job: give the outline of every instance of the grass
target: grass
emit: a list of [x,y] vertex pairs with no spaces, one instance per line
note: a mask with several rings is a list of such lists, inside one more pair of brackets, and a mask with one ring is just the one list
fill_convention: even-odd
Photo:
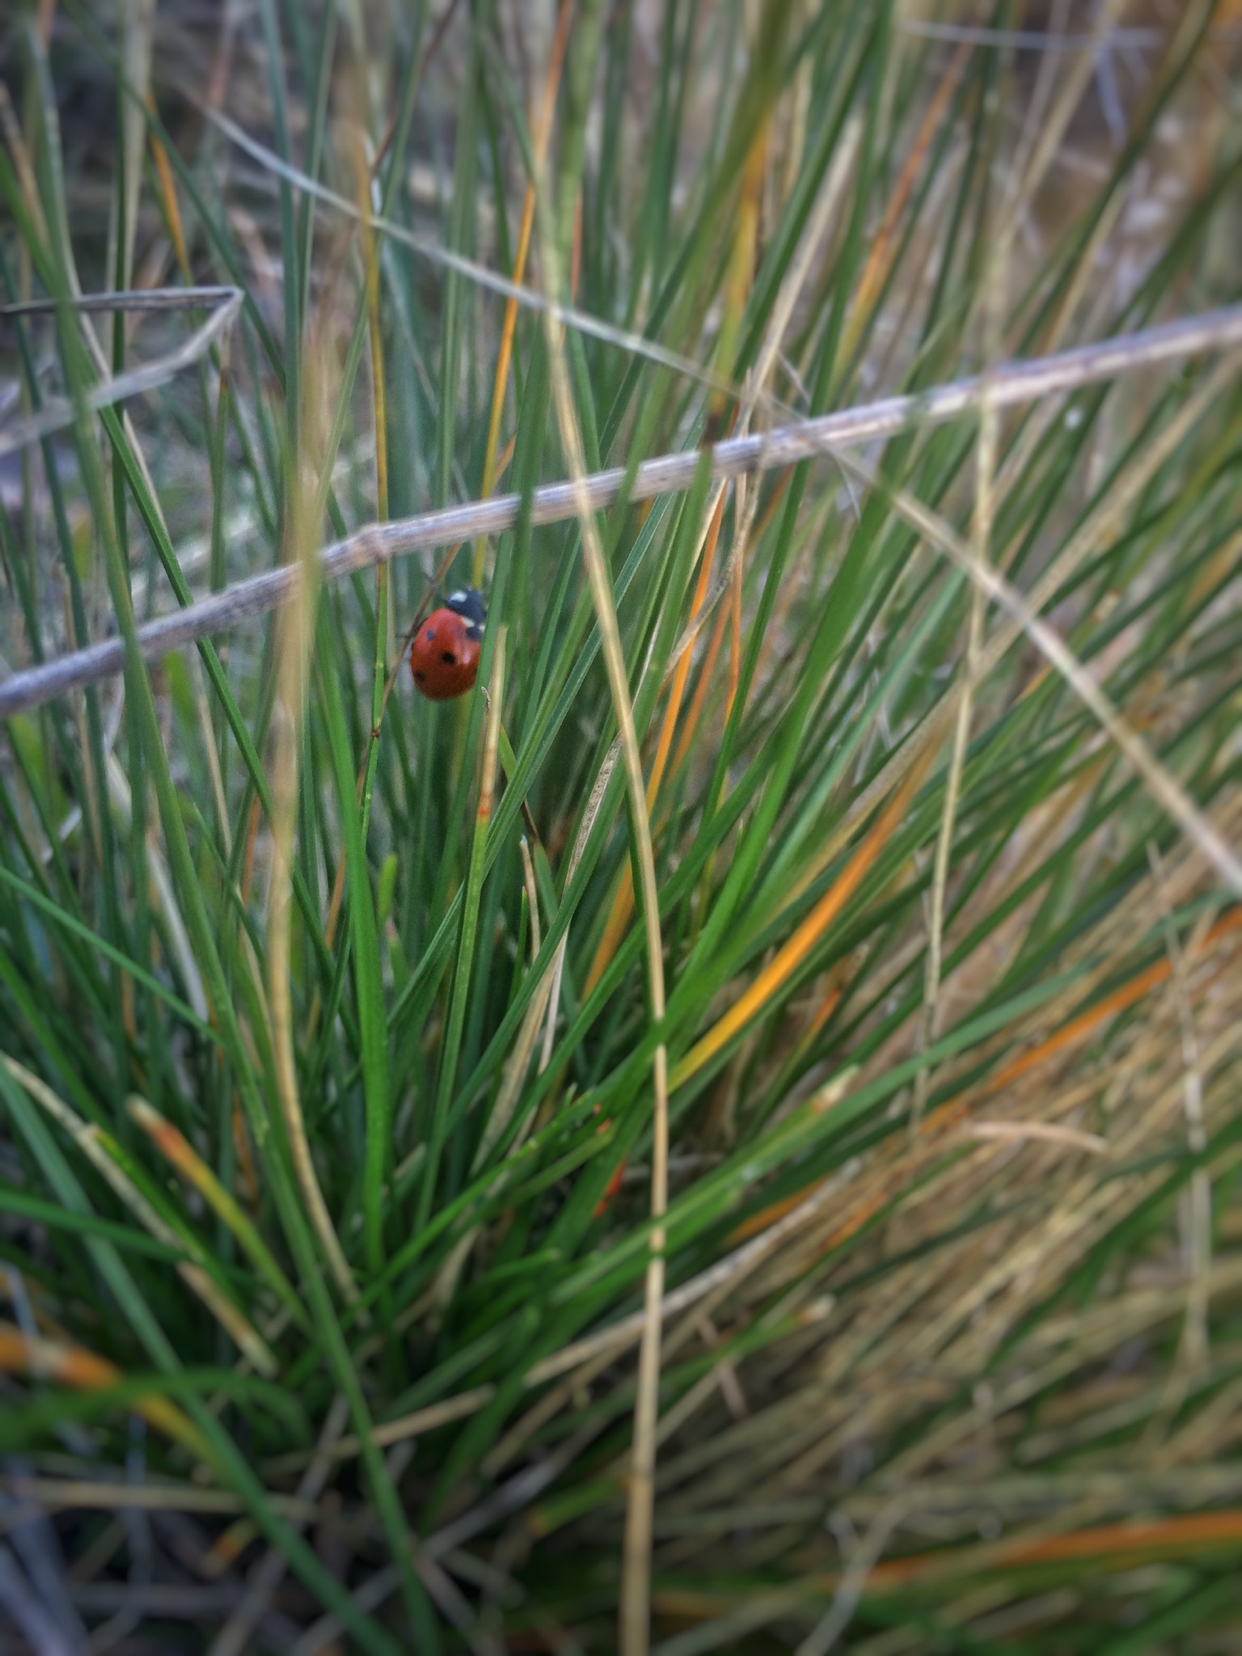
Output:
[[[1242,1520],[1239,1164],[1240,379],[1220,343],[1151,360],[1146,329],[1237,303],[1236,5],[1097,7],[1105,51],[1030,41],[1076,7],[608,5],[413,8],[114,9],[74,2],[2,24],[1,302],[0,543],[0,683],[110,637],[125,651],[57,696],[32,688],[0,745],[0,1603],[29,1650],[822,1651],[1218,1652],[1235,1648]],[[712,474],[707,444],[983,374],[963,413],[727,480]],[[441,587],[483,585],[489,619],[476,692],[440,705],[414,695],[401,641]],[[1001,405],[991,369],[1136,335],[1104,372]],[[284,602],[203,631],[192,606],[285,565]],[[400,521],[505,491],[519,502],[506,528],[409,533]],[[378,524],[404,554],[325,570],[320,548]],[[192,646],[144,659],[142,627],[189,608]],[[649,496],[637,466],[703,448],[695,473]],[[625,475],[603,510],[580,487],[605,466]],[[573,485],[557,522],[536,512],[537,487]],[[170,293],[101,312],[84,295]]]

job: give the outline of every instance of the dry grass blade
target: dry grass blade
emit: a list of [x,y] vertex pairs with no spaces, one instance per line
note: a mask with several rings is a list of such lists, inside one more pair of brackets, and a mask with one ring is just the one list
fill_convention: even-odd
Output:
[[236,1201],[181,1133],[140,1098],[134,1097],[128,1101],[128,1113],[165,1158],[195,1190],[228,1229],[287,1310],[302,1327],[307,1327],[307,1314],[291,1285],[254,1226],[245,1216]]
[[[0,1482],[0,1487],[16,1501],[29,1501],[51,1512],[75,1508],[108,1510],[129,1508],[156,1511],[163,1510],[231,1516],[245,1510],[240,1498],[228,1490],[203,1488],[177,1483],[131,1484],[63,1478],[6,1475]],[[276,1510],[302,1523],[315,1518],[315,1507],[278,1494],[271,1496]]]
[[[307,555],[316,535],[312,504],[318,494],[317,479],[299,477],[294,481],[290,538],[292,601],[282,618],[278,648],[278,692],[273,715],[275,753],[272,769],[272,867],[268,911],[268,996],[278,1096],[298,1186],[309,1219],[333,1279],[346,1303],[356,1303],[360,1293],[330,1217],[315,1168],[300,1100],[294,1041],[294,1012],[290,968],[294,842],[297,815],[300,736],[305,709],[319,576],[313,556]],[[307,405],[314,421],[323,414],[313,400]]]
[[[208,289],[198,303],[211,305],[211,314],[184,344],[154,360],[115,376],[108,376],[82,394],[83,408],[93,413],[162,387],[189,368],[203,359],[232,326],[243,303],[244,293],[235,289]],[[49,399],[40,411],[0,429],[0,457],[19,452],[46,437],[71,427],[79,417],[80,408],[60,399]],[[188,308],[184,305],[138,306],[122,295],[104,295],[98,302],[87,296],[70,307],[81,312],[128,310],[143,308]],[[32,307],[14,307],[15,314]]]
[[[1023,602],[1032,614],[1037,615],[1110,535],[1115,534],[1120,519],[1205,415],[1237,372],[1227,358],[1201,383],[1161,431],[1126,468],[1107,495],[1038,578]],[[955,718],[965,687],[961,682],[940,701],[910,741],[890,759],[851,803],[839,828],[805,878],[811,878],[835,856],[839,841],[882,799],[926,745],[938,743]],[[966,569],[973,557],[949,525],[901,491],[892,491],[873,470],[860,467],[856,459],[842,453],[839,460],[885,494],[893,504],[933,544],[956,547],[955,561]],[[1023,634],[1023,622],[1011,615],[983,643],[977,663],[977,677],[986,679]]]
[[[924,1050],[934,1042],[939,1028],[939,997],[946,894],[953,840],[985,624],[985,604],[981,587],[972,591],[966,647],[962,667],[963,680],[957,707],[940,830],[936,843],[928,921],[928,940],[920,1037]],[[983,564],[988,559],[992,525],[998,420],[994,406],[985,398],[981,411],[973,522],[973,542],[976,559]],[[922,1117],[931,1080],[930,1068],[923,1068],[916,1077],[911,1115],[911,1129],[915,1129]],[[995,300],[987,309],[993,341],[999,321],[999,306]],[[998,259],[992,277],[995,286],[1004,280],[1004,264]]]
[[[549,308],[545,314],[553,395],[563,448],[570,466],[574,502],[582,533],[584,558],[601,636],[613,709],[619,727],[643,897],[651,1023],[658,1028],[665,1015],[664,967],[659,918],[659,900],[639,745],[607,561],[594,518],[581,435],[565,360],[562,324]],[[654,1221],[645,1281],[644,1331],[640,1351],[620,1613],[620,1647],[624,1656],[642,1656],[649,1644],[651,1519],[654,1494],[655,1437],[660,1361],[661,1310],[664,1282],[664,1232],[659,1224],[668,1206],[668,1084],[666,1047],[660,1041],[653,1056],[651,1216]],[[542,251],[551,291],[559,290],[557,254],[551,233],[543,235]]]
[[1109,1148],[1108,1141],[1099,1135],[1085,1132],[1080,1129],[1054,1123],[1011,1121],[995,1121],[973,1120],[964,1131],[971,1137],[979,1140],[1018,1141],[1031,1139],[1060,1144],[1098,1154],[1106,1154]]
[[240,289],[227,286],[189,285],[185,286],[89,293],[63,300],[46,298],[24,300],[0,306],[0,318],[53,314],[59,311],[70,311],[85,314],[102,314],[180,311],[191,309],[214,309],[244,297]]

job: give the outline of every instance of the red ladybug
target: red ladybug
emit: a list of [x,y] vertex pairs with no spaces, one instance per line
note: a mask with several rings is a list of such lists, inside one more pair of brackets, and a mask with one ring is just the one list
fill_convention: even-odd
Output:
[[434,611],[421,626],[410,648],[410,666],[416,688],[429,699],[439,701],[457,697],[471,689],[475,682],[483,641],[486,612],[482,594],[471,587],[455,591],[448,599],[446,606]]

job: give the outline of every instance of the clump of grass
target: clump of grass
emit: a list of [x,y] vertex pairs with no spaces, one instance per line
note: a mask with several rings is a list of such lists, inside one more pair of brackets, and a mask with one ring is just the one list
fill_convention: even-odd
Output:
[[[1239,1222],[1239,398],[1236,311],[1216,317],[1191,353],[1151,329],[1237,301],[1238,166],[1230,6],[1099,7],[1083,37],[1055,41],[1076,7],[650,6],[458,7],[393,20],[264,1],[252,13],[41,8],[5,25],[1,243],[3,653],[13,713],[0,752],[0,1457],[0,1603],[31,1650],[661,1650],[1228,1650],[1237,1639]],[[713,474],[710,443],[981,375],[951,419],[930,396],[871,446]],[[490,611],[477,693],[437,706],[413,695],[400,640],[441,583],[485,586]],[[320,565],[325,543],[457,504],[515,494],[503,531],[423,524],[415,555]],[[1017,400],[999,364],[1125,336],[1130,344]],[[285,565],[280,601],[211,631],[193,606]],[[31,670],[112,637],[123,647],[52,697]],[[193,647],[144,658],[143,625],[182,608]],[[638,486],[643,461],[702,448],[676,488]],[[621,467],[602,511],[582,477]],[[100,312],[84,296],[171,290]],[[538,488],[571,483],[554,515]]]

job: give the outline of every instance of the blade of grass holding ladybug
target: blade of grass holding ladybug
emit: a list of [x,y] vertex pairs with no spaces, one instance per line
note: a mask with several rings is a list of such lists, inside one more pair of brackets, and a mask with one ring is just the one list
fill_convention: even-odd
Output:
[[418,1231],[426,1225],[431,1214],[456,1077],[457,1059],[474,965],[475,923],[479,908],[484,874],[484,854],[492,824],[498,762],[500,722],[503,702],[505,659],[505,628],[499,628],[491,652],[491,679],[488,689],[489,702],[470,855],[462,904],[461,927],[453,965],[440,1067],[425,1133],[427,1150],[420,1173],[419,1194],[415,1212],[415,1227]]

